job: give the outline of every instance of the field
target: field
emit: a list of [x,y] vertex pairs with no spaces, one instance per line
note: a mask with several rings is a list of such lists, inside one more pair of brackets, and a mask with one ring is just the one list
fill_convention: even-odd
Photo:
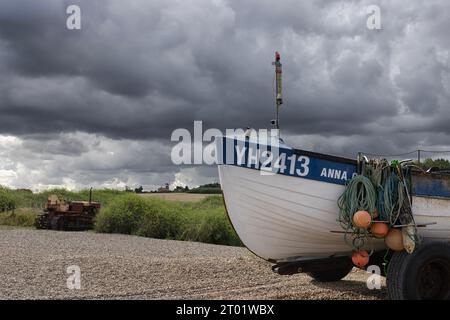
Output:
[[184,193],[145,193],[143,194],[139,194],[139,196],[144,197],[152,197],[159,198],[165,200],[172,201],[193,202],[201,201],[202,200],[210,196],[215,196],[212,194],[204,194]]

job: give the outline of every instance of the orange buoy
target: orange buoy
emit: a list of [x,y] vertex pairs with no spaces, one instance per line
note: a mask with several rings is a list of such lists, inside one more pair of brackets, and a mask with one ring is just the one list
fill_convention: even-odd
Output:
[[369,263],[369,255],[367,251],[363,250],[359,250],[352,253],[352,261],[354,264],[356,266],[361,268],[365,266]]
[[358,227],[361,228],[366,228],[370,226],[372,219],[370,214],[366,211],[359,211],[355,213],[353,217],[353,224]]
[[404,248],[403,240],[402,231],[397,228],[391,228],[391,230],[390,230],[385,238],[385,242],[388,247],[392,250],[397,251],[402,251]]
[[372,224],[371,229],[371,233],[377,238],[385,238],[389,231],[389,228],[387,224],[382,222],[376,222],[376,221]]

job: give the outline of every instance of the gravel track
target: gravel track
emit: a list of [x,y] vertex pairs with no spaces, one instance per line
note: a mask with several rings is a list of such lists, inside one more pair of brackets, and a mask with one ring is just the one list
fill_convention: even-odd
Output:
[[[341,282],[324,284],[313,281],[307,275],[281,276],[272,273],[270,264],[254,256],[244,248],[221,246],[199,243],[162,240],[123,235],[98,234],[91,232],[79,232],[75,233],[18,229],[14,230],[0,230],[0,299],[383,299],[386,294],[384,282],[381,290],[368,290],[365,283],[369,274],[355,269]],[[66,284],[67,278],[66,267],[77,264],[81,270],[81,290],[69,290]]]

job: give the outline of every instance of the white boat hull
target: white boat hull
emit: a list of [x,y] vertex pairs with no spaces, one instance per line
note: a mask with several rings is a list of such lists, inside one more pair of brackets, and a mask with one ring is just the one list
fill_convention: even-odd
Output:
[[[301,258],[320,257],[351,253],[351,247],[344,239],[344,234],[330,232],[342,230],[338,221],[339,211],[337,204],[337,200],[344,190],[344,185],[277,174],[273,175],[263,175],[260,171],[238,166],[221,164],[218,169],[228,214],[232,224],[245,246],[255,254],[269,261],[281,261]],[[443,240],[449,240],[450,230],[450,200],[413,197],[413,211],[415,219],[418,224],[422,223],[437,222],[437,224],[418,229],[421,236]],[[380,240],[374,240],[367,246],[376,250],[385,248],[384,242]]]

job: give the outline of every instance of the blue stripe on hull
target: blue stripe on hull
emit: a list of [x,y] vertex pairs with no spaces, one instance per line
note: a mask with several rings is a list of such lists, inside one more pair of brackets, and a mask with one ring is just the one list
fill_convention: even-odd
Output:
[[283,147],[273,147],[247,141],[243,141],[234,139],[224,138],[221,147],[222,152],[218,151],[218,156],[219,164],[225,164],[238,166],[263,171],[269,171],[273,173],[295,177],[298,177],[337,184],[344,185],[356,174],[356,165],[349,163],[342,163],[314,157],[310,153]]
[[[286,147],[273,147],[252,142],[228,138],[224,138],[217,140],[217,158],[219,164],[225,164],[238,166],[256,170],[265,171],[269,170],[270,172],[283,175],[326,182],[335,184],[344,185],[357,173],[356,161],[349,159],[342,158],[299,150]],[[413,172],[412,181],[412,195],[436,197],[450,198],[450,175],[428,174]]]

